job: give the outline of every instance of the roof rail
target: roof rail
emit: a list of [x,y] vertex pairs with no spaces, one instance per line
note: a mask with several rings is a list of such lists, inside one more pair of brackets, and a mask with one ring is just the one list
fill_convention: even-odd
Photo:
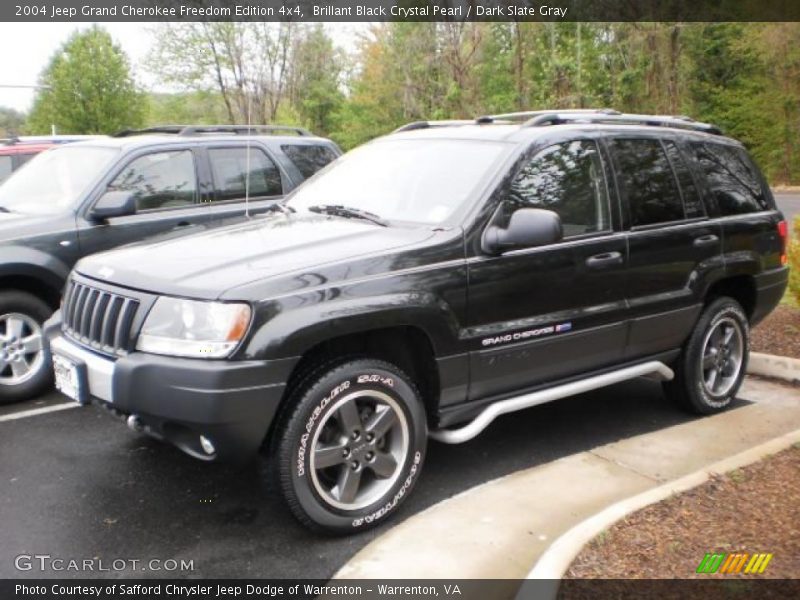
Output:
[[455,126],[461,126],[475,124],[476,120],[438,120],[436,121],[415,121],[402,126],[393,131],[392,133],[397,133],[429,128]]
[[126,137],[150,134],[166,134],[182,136],[190,136],[210,134],[258,135],[287,133],[299,136],[312,136],[311,132],[302,127],[277,125],[164,125],[147,128],[124,130],[117,133],[112,137]]
[[526,121],[538,116],[551,114],[555,112],[566,115],[621,115],[619,111],[608,108],[594,108],[590,109],[567,109],[555,111],[551,110],[540,110],[515,112],[489,115],[478,117],[477,121],[484,123],[488,123],[496,121]]
[[617,113],[572,113],[568,111],[553,111],[540,114],[526,121],[523,125],[527,127],[534,127],[573,123],[622,124],[633,124],[666,127],[697,131],[717,135],[722,135],[722,130],[716,125],[698,122],[686,116],[629,114]]

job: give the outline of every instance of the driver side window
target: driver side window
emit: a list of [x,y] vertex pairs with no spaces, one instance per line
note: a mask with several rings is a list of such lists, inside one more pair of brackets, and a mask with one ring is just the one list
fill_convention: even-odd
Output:
[[193,205],[196,200],[196,179],[193,155],[191,151],[174,151],[149,154],[135,159],[126,166],[108,187],[109,191],[132,191],[136,197],[137,211],[186,207]]
[[565,238],[611,230],[608,192],[601,158],[596,143],[590,140],[576,140],[551,146],[539,152],[523,166],[510,185],[510,190],[504,202],[500,226],[505,228],[512,213],[521,208],[540,208],[556,212],[561,219]]

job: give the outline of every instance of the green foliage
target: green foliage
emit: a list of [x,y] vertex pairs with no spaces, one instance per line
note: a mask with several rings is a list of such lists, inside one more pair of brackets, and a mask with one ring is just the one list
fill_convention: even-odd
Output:
[[0,107],[0,138],[12,136],[21,134],[25,120],[25,115],[11,108],[4,107]]
[[[322,25],[243,23],[188,23],[164,25],[160,27],[150,68],[165,81],[221,100],[229,122],[245,122],[249,110],[254,122],[283,122],[300,124],[330,136],[346,150],[415,120],[473,118],[479,115],[539,109],[608,107],[627,112],[686,115],[715,123],[747,145],[773,184],[800,184],[800,23],[413,23],[393,22],[373,24],[351,56],[344,56]],[[204,120],[202,115],[176,102],[150,111],[162,121]],[[218,116],[217,104],[207,112]]]
[[291,68],[291,104],[302,123],[320,135],[327,135],[335,128],[336,114],[344,99],[340,86],[341,66],[344,60],[342,53],[336,49],[320,23],[308,29],[295,43],[292,55]]
[[796,306],[800,307],[800,217],[796,217],[794,223],[794,237],[789,241],[788,254],[790,271],[789,292],[793,297]]
[[167,94],[163,93],[157,94],[153,93],[148,95],[148,112],[145,121],[145,125],[149,126],[169,124],[223,124],[227,122],[227,115],[222,98],[215,92],[198,91],[192,92]]
[[62,134],[89,134],[112,133],[122,129],[142,126],[145,112],[145,97],[138,91],[131,75],[127,57],[104,29],[94,26],[88,29],[74,33],[54,55],[40,77],[40,84],[49,88],[38,92],[26,126],[31,133],[50,133],[52,124]]

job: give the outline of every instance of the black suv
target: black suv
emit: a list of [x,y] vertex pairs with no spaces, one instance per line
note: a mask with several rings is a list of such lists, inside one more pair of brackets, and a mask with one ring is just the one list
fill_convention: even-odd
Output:
[[681,118],[640,116],[600,111],[513,114],[462,122],[419,122],[352,151],[295,191],[286,201],[287,211],[259,220],[166,242],[116,250],[81,260],[70,277],[61,311],[47,325],[59,389],[83,404],[95,399],[135,429],[172,443],[199,460],[243,459],[265,447],[292,512],[309,527],[334,532],[356,531],[376,524],[395,512],[420,476],[429,437],[449,444],[467,441],[484,429],[497,415],[640,376],[660,378],[668,394],[691,411],[710,414],[729,406],[745,375],[749,328],[775,308],[787,285],[786,226],[761,175],[741,145],[712,127]]
[[41,153],[0,187],[0,404],[32,397],[45,389],[52,382],[52,370],[42,349],[42,324],[56,308],[66,279],[75,261],[84,256],[164,232],[184,231],[191,226],[217,227],[223,219],[269,211],[282,196],[342,153],[333,142],[313,136],[302,128],[275,126],[166,126],[78,142]]

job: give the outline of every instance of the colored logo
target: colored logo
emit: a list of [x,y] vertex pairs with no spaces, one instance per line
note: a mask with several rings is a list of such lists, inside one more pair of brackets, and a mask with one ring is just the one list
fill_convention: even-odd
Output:
[[706,553],[696,570],[696,573],[712,574],[716,573],[725,574],[759,574],[764,572],[773,556],[773,553],[758,553],[754,554],[744,553],[735,553],[731,554],[719,553]]

